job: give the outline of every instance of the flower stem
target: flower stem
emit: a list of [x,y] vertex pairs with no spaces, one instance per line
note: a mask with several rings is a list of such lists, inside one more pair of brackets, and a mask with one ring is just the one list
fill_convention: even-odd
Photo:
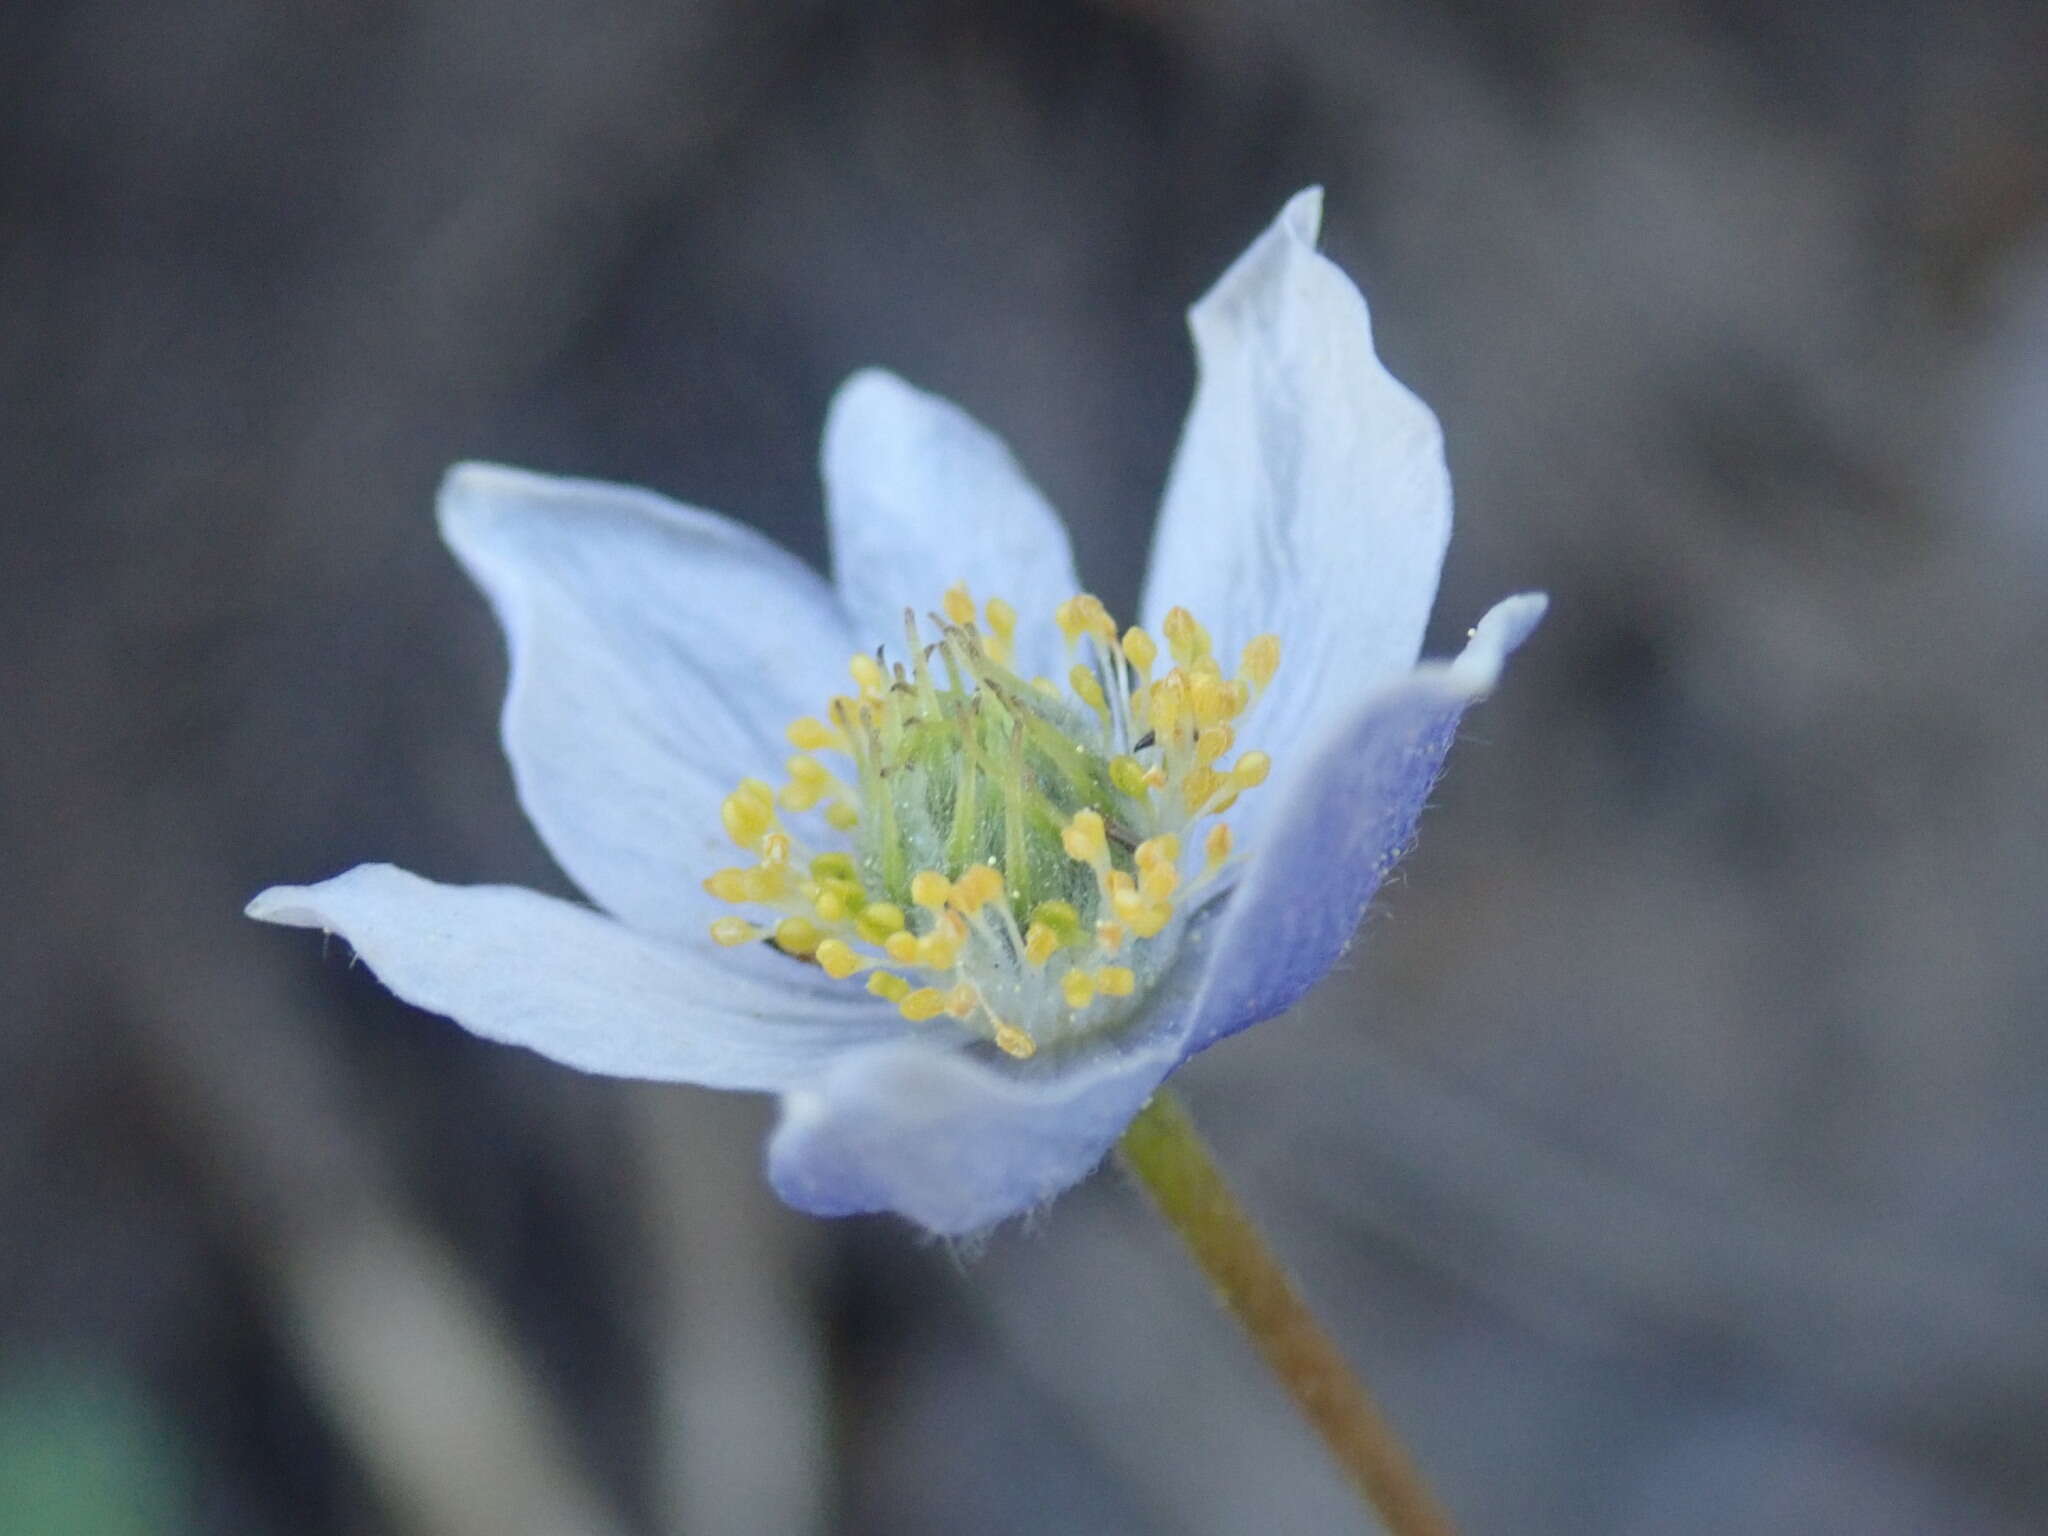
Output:
[[1162,1088],[1127,1128],[1117,1147],[1121,1161],[1143,1186],[1267,1362],[1391,1536],[1453,1536],[1453,1528],[1381,1411],[1313,1315],[1257,1228],[1230,1191],[1179,1097]]

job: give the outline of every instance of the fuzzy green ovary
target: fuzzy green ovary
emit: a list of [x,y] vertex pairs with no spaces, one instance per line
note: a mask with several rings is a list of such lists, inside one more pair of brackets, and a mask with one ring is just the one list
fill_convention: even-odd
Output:
[[[954,878],[974,864],[989,864],[1003,873],[1013,911],[1022,917],[1046,901],[1065,901],[1092,926],[1100,900],[1093,870],[1067,857],[1060,836],[1077,811],[1093,808],[1114,826],[1128,824],[1137,811],[1111,782],[1108,761],[1072,739],[1073,724],[976,694],[936,690],[937,707],[900,721],[896,747],[861,776],[866,810],[855,833],[860,871],[870,892],[907,908],[915,874],[931,868]],[[905,712],[918,709],[919,696],[905,688],[887,702]],[[1112,842],[1112,861],[1128,869],[1129,851]]]

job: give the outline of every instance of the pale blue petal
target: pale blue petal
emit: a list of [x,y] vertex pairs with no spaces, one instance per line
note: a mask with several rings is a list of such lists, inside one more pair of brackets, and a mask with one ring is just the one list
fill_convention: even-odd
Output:
[[492,466],[464,465],[449,473],[439,508],[445,538],[492,602],[508,639],[511,670],[501,729],[523,807],[563,869],[599,904],[644,933],[694,939],[720,910],[700,888],[705,875],[736,858],[721,830],[718,801],[744,776],[773,774],[789,752],[781,732],[796,715],[818,712],[842,681],[850,642],[829,588],[802,563],[740,525],[633,488],[540,476]]
[[1088,1175],[1179,1058],[1172,1040],[1156,1039],[1142,1049],[1085,1056],[1064,1072],[1032,1073],[922,1041],[877,1047],[840,1058],[821,1078],[783,1096],[783,1116],[768,1149],[770,1180],[786,1203],[821,1216],[892,1210],[941,1235],[970,1234],[1039,1205]]
[[[1450,531],[1450,492],[1438,423],[1425,405],[1390,375],[1375,354],[1367,303],[1341,270],[1315,251],[1322,196],[1312,189],[1299,195],[1189,313],[1199,369],[1196,393],[1171,472],[1155,541],[1143,612],[1156,633],[1167,608],[1182,604],[1210,628],[1224,663],[1233,667],[1246,640],[1270,630],[1284,642],[1281,673],[1241,734],[1242,746],[1264,748],[1281,762],[1291,745],[1317,736],[1323,720],[1415,664]],[[1247,830],[1264,811],[1247,797]]]
[[1350,941],[1375,890],[1412,843],[1419,817],[1465,709],[1492,689],[1506,657],[1524,641],[1544,613],[1546,598],[1525,593],[1496,605],[1478,625],[1462,655],[1448,663],[1425,663],[1333,723],[1264,788],[1275,803],[1214,932],[1207,956],[1207,981],[1197,1000],[1185,1049],[1190,1055],[1219,1038],[1285,1011],[1329,971]]
[[257,920],[339,934],[393,993],[412,1005],[447,1016],[482,1038],[525,1047],[579,1070],[622,1077],[694,1083],[717,1088],[774,1091],[815,1076],[838,1055],[899,1036],[905,1027],[892,1011],[853,989],[837,1002],[747,981],[722,971],[708,954],[648,939],[593,911],[514,886],[442,886],[387,865],[364,865],[315,886],[266,889],[246,909]]
[[927,1034],[838,1058],[824,1074],[785,1096],[783,1117],[769,1148],[770,1179],[787,1203],[823,1216],[892,1210],[935,1232],[950,1235],[973,1233],[1038,1205],[1085,1177],[1103,1159],[1138,1109],[1183,1056],[1193,1003],[1206,977],[1203,938],[1214,913],[1197,918],[1185,955],[1151,994],[1144,1017],[1123,1034],[1017,1064],[984,1048],[963,1048]]
[[1061,645],[1051,610],[1079,590],[1064,526],[998,438],[958,408],[881,370],[855,374],[838,391],[829,412],[824,438],[823,471],[835,581],[861,647],[902,649],[906,608],[920,617],[938,610],[948,587],[965,581],[978,603],[999,595],[1019,614],[1015,668],[1025,675],[1064,676]]

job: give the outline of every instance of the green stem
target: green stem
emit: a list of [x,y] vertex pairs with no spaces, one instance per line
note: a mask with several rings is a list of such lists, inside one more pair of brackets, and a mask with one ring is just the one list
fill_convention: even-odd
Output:
[[1308,1420],[1392,1536],[1453,1536],[1452,1526],[1384,1416],[1312,1314],[1258,1230],[1229,1189],[1182,1103],[1163,1088],[1136,1117],[1119,1142],[1119,1158],[1145,1189]]

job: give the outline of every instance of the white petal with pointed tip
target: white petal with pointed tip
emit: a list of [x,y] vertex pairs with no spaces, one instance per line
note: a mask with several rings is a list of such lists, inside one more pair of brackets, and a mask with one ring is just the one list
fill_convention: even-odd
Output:
[[327,931],[344,937],[388,989],[411,1004],[449,1017],[485,1039],[523,1046],[580,1070],[630,1078],[685,1082],[716,1088],[774,1091],[814,1077],[840,1053],[900,1036],[905,1027],[893,1012],[851,988],[844,1000],[828,1001],[744,981],[717,968],[708,955],[645,938],[596,912],[514,886],[441,886],[389,865],[364,865],[315,886],[270,888],[251,901],[246,912],[256,920]]
[[[1196,393],[1169,478],[1146,587],[1144,620],[1157,631],[1169,606],[1183,605],[1209,627],[1225,667],[1234,667],[1244,643],[1260,632],[1276,632],[1283,641],[1283,662],[1273,687],[1246,722],[1239,745],[1269,750],[1277,763],[1318,729],[1320,718],[1411,667],[1418,654],[1450,529],[1450,492],[1438,424],[1426,406],[1387,372],[1375,353],[1367,303],[1344,273],[1315,250],[1322,196],[1314,189],[1300,194],[1189,313],[1199,369]],[[1276,799],[1271,791],[1246,796],[1240,818],[1247,832]]]
[[841,681],[851,645],[828,587],[805,565],[748,529],[645,491],[472,464],[451,471],[439,500],[444,537],[492,602],[507,636],[511,670],[501,729],[522,805],[561,866],[596,902],[640,931],[696,939],[720,909],[700,890],[703,878],[736,854],[722,835],[718,804],[743,776],[774,774],[789,750],[780,733],[796,715],[817,712]]
[[835,581],[861,646],[902,648],[906,607],[920,618],[938,609],[948,587],[964,580],[978,603],[999,595],[1019,614],[1015,669],[1023,675],[1064,676],[1060,636],[1052,622],[1052,608],[1079,590],[1064,526],[997,437],[957,407],[882,370],[865,370],[844,383],[832,402],[824,434],[823,469]]

